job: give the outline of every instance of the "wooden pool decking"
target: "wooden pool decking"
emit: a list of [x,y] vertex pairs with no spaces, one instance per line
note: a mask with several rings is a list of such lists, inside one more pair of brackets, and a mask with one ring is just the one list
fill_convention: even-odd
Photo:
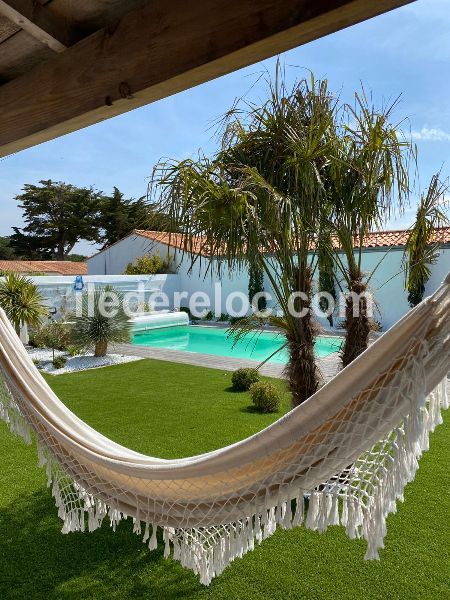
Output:
[[[238,359],[214,355],[151,347],[128,344],[115,344],[114,351],[120,354],[193,365],[222,370],[233,371],[239,368],[246,367],[251,367],[256,368],[261,362],[249,359]],[[326,357],[318,358],[317,363],[326,382],[333,377],[338,371],[340,362],[338,353],[334,352]],[[263,365],[260,369],[261,374],[271,377],[278,378],[282,378],[284,365],[278,363],[268,362]]]

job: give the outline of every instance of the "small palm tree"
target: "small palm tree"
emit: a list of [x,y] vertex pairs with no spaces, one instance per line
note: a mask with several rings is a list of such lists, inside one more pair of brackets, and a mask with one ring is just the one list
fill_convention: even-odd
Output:
[[[93,292],[89,291],[83,292],[81,300],[81,314],[76,315],[72,333],[74,344],[86,351],[94,349],[95,357],[102,357],[106,355],[108,350],[108,344],[112,343],[129,342],[131,335],[131,322],[124,308],[124,295],[110,286],[107,286]],[[114,303],[110,302],[114,297]]]
[[22,326],[26,324],[36,328],[40,325],[42,318],[48,315],[48,311],[44,304],[44,299],[33,282],[28,277],[14,273],[7,273],[0,285],[0,305],[13,325],[18,335]]
[[363,272],[362,263],[364,241],[369,232],[380,227],[390,215],[396,205],[400,211],[409,191],[408,165],[412,150],[410,143],[404,138],[398,123],[392,122],[392,116],[397,102],[377,110],[363,92],[361,96],[356,94],[356,105],[354,109],[348,106],[342,113],[342,121],[334,131],[335,146],[331,155],[327,185],[331,207],[331,221],[333,233],[343,257],[334,252],[337,273],[350,293],[346,302],[346,335],[342,355],[342,361],[344,368],[367,348],[371,324],[366,295],[371,275]]
[[412,308],[422,301],[425,290],[425,286],[431,274],[430,266],[436,263],[439,255],[438,244],[438,237],[436,229],[448,225],[449,221],[444,211],[445,195],[448,189],[448,182],[440,182],[440,173],[436,173],[432,178],[426,194],[421,197],[418,208],[415,222],[410,231],[406,245],[403,260],[405,267],[405,284],[408,294],[408,302]]

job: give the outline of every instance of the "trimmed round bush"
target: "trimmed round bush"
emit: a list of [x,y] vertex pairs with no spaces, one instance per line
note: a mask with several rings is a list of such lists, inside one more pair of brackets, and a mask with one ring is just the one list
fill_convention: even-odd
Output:
[[273,385],[267,382],[259,382],[252,385],[250,389],[250,393],[252,401],[256,408],[261,412],[265,413],[278,411],[281,403],[281,395],[278,389]]
[[241,368],[232,373],[232,386],[235,391],[245,391],[249,390],[252,385],[258,382],[260,378],[259,374],[257,370],[252,368]]

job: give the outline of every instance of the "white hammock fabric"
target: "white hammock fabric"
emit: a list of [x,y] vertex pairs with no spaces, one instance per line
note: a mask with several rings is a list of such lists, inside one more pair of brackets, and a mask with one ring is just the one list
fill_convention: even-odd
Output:
[[0,417],[30,444],[32,431],[36,437],[40,465],[44,467],[63,522],[63,533],[97,529],[107,515],[114,530],[121,518],[134,518],[134,530],[152,550],[157,546],[157,527],[162,528],[166,552],[199,575],[202,583],[208,585],[234,558],[242,556],[281,526],[288,529],[302,524],[321,533],[330,525],[343,524],[350,538],[364,538],[368,544],[366,559],[377,559],[386,531],[386,516],[395,510],[397,498],[401,500],[404,487],[414,477],[422,451],[428,449],[428,435],[441,420],[440,407],[447,408],[446,377],[449,368],[450,346],[450,274],[435,294],[421,303],[316,394],[272,425],[248,439],[219,450],[180,460],[166,460],[145,456],[114,443],[84,423],[60,402],[37,370],[2,311],[0,317]]

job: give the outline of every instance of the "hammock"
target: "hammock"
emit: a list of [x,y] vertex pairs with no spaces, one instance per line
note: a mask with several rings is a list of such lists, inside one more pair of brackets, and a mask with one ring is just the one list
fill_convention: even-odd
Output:
[[428,448],[428,435],[441,420],[440,407],[448,407],[446,384],[450,352],[450,274],[435,294],[421,303],[308,400],[256,435],[223,449],[180,460],[166,460],[149,457],[120,446],[89,427],[62,404],[36,369],[4,313],[0,310],[0,417],[30,444],[32,431],[36,440],[40,465],[45,467],[65,533],[97,529],[107,515],[114,530],[121,518],[132,517],[135,531],[152,550],[157,546],[157,528],[162,528],[166,557],[172,552],[174,558],[200,575],[201,583],[208,585],[234,558],[240,557],[274,532],[277,526],[288,529],[304,523],[306,527],[323,533],[329,525],[343,524],[350,538],[364,538],[368,543],[366,559],[376,559],[386,533],[386,518],[401,497],[406,483],[413,480],[421,452]]

